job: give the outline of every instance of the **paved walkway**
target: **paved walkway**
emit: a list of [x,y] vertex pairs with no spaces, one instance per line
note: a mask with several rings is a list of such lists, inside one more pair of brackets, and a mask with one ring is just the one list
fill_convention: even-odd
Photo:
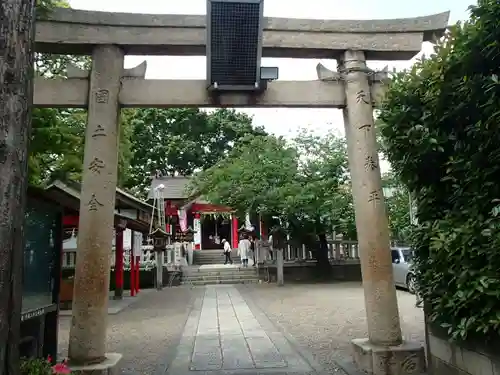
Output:
[[253,308],[253,312],[234,286],[207,286],[204,295],[196,300],[193,308],[187,320],[177,352],[166,373],[170,375],[201,374],[222,374],[226,375],[237,374],[308,374],[315,373],[317,369],[315,365],[295,348],[283,333],[277,330],[264,314]]

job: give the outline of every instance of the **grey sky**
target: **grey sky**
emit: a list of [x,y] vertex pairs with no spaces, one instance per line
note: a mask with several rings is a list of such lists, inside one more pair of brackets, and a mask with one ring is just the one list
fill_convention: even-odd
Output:
[[[348,1],[326,0],[265,0],[265,16],[276,17],[330,19],[371,19],[394,18],[422,16],[451,10],[451,23],[468,18],[467,8],[474,0],[366,0]],[[254,116],[255,123],[264,126],[270,132],[280,135],[292,134],[301,127],[307,127],[319,134],[334,128],[343,133],[342,117],[339,110],[327,109],[247,109],[246,112]],[[78,9],[139,13],[205,14],[206,0],[185,0],[181,1],[167,0],[70,0],[71,6]],[[201,57],[146,57],[148,64],[147,78],[180,79],[205,79],[205,59]],[[264,59],[263,64],[270,66],[280,66],[280,80],[316,80],[315,66],[321,60]],[[401,69],[411,65],[411,61],[395,63],[387,62],[371,62],[370,67],[379,69],[387,65]],[[135,66],[145,59],[145,57],[132,56],[126,58],[126,67]],[[330,67],[336,67],[336,61],[322,60],[323,64]],[[423,45],[423,51],[428,54],[431,50],[431,45]]]

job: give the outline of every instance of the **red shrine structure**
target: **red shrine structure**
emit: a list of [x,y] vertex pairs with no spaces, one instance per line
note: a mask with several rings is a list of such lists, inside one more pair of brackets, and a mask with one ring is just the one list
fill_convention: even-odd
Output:
[[205,200],[201,197],[192,196],[187,192],[187,188],[190,178],[182,176],[158,176],[152,179],[151,188],[147,199],[153,201],[155,197],[155,191],[159,186],[163,185],[160,193],[164,202],[165,208],[165,215],[167,226],[166,230],[174,234],[180,231],[180,217],[184,215],[188,226],[190,226],[196,231],[194,235],[194,250],[201,250],[222,249],[221,240],[225,239],[230,242],[233,248],[237,248],[238,244],[238,230],[239,228],[238,219],[234,213],[234,210],[229,207],[213,204]]
[[[119,299],[123,298],[124,283],[124,230],[129,229],[134,232],[143,233],[146,237],[149,233],[149,227],[151,219],[152,206],[120,189],[116,188],[116,195],[114,224],[115,238],[115,299]],[[64,206],[64,214],[62,220],[62,225],[64,230],[78,229],[80,202],[80,185],[75,183],[64,183],[60,181],[56,181],[45,189],[45,192]],[[132,242],[130,272],[130,294],[133,296],[139,292],[140,257],[141,248]],[[72,300],[73,287],[71,285],[68,292],[69,296]],[[61,290],[62,294],[64,289],[62,285]]]

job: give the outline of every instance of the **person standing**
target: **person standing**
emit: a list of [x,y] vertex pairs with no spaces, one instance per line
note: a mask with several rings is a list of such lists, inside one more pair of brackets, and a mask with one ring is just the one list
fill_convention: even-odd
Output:
[[250,250],[251,244],[248,238],[249,238],[248,234],[244,233],[241,240],[240,241],[238,247],[238,255],[240,256],[242,263],[243,267],[248,267],[248,258]]
[[229,242],[225,239],[222,240],[223,246],[223,251],[225,258],[225,263],[224,261],[225,266],[228,262],[231,264],[233,264],[233,262],[231,258],[231,252],[232,250]]
[[269,252],[270,258],[272,262],[273,260],[273,237],[271,234],[268,238]]
[[252,254],[253,262],[253,267],[256,267],[256,237],[252,236],[250,238],[250,249]]

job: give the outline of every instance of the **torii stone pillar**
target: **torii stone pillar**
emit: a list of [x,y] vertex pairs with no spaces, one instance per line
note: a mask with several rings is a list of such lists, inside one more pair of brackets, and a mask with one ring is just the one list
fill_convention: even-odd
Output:
[[421,373],[425,370],[424,348],[418,343],[403,342],[391,261],[389,231],[382,187],[373,117],[373,107],[369,75],[374,73],[368,70],[363,52],[350,50],[345,52],[339,63],[339,73],[344,82],[347,106],[344,110],[345,125],[348,148],[348,153],[360,254],[368,329],[368,339],[353,339],[355,363],[366,372],[377,375],[401,375]]
[[120,360],[121,355],[116,353],[106,353],[107,324],[110,272],[110,257],[112,244],[117,176],[119,128],[119,97],[124,60],[124,52],[118,46],[100,46],[94,50],[89,90],[88,107],[88,118],[85,141],[84,167],[81,193],[78,250],[76,261],[72,320],[69,343],[69,356],[70,364],[74,372],[99,371],[104,374]]

